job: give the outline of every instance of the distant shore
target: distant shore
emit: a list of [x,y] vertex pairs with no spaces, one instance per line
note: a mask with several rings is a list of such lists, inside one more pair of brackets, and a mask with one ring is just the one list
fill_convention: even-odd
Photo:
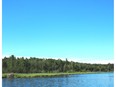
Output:
[[[103,72],[76,72],[70,73],[64,72],[66,73],[14,73],[14,78],[27,78],[40,77],[48,77],[61,76],[65,76],[77,74],[87,74],[100,73],[105,73]],[[2,76],[2,78],[7,78],[7,75],[10,73],[3,73]]]

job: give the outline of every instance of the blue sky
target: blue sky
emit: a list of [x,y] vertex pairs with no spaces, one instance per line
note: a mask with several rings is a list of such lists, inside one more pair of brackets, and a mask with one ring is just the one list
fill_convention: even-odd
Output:
[[2,13],[2,55],[5,56],[13,54],[16,56],[24,56],[28,57],[33,56],[37,57],[54,58],[67,58],[70,60],[77,60],[85,62],[98,61],[112,61],[114,58],[113,54],[114,46],[114,35],[113,18],[114,20],[113,4],[113,0],[3,0]]

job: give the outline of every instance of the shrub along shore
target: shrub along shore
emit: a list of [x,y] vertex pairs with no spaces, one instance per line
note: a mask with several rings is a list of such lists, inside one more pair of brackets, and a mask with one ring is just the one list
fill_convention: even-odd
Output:
[[[86,74],[99,73],[104,73],[102,72],[74,72],[72,73],[14,73],[14,78],[27,78],[40,77],[48,77],[61,76],[65,76],[77,74]],[[7,77],[9,73],[3,73],[2,76],[2,78],[7,78]]]

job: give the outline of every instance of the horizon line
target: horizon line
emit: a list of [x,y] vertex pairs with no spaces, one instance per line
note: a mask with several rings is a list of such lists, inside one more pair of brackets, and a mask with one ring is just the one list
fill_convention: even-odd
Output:
[[[53,57],[55,58],[47,57],[35,57],[35,58],[48,59],[58,59],[56,60],[60,59],[64,61],[67,59],[67,60],[71,62],[71,61],[76,62],[82,63],[95,64],[110,64],[108,63],[113,64],[114,64],[114,60],[93,60],[95,61],[90,60],[86,61],[88,60],[85,61],[81,60],[78,58],[79,59],[75,58],[63,58]],[[32,57],[33,58],[32,56],[28,57],[30,56],[17,56],[13,55],[17,58],[19,57],[20,59],[21,57],[28,58]],[[10,55],[3,56],[2,54],[2,59],[5,57],[10,57],[12,55],[8,56]]]

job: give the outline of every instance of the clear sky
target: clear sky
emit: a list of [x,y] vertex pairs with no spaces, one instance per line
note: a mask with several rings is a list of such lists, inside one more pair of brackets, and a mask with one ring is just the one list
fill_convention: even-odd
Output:
[[109,62],[113,61],[114,57],[113,54],[114,46],[114,25],[113,23],[114,15],[113,9],[114,11],[113,4],[113,0],[3,0],[2,13],[2,52],[3,56],[11,55],[13,54],[16,56],[36,57],[55,58],[59,58],[63,59],[68,58],[69,60],[87,62],[99,62],[97,61],[103,62],[107,61]]

